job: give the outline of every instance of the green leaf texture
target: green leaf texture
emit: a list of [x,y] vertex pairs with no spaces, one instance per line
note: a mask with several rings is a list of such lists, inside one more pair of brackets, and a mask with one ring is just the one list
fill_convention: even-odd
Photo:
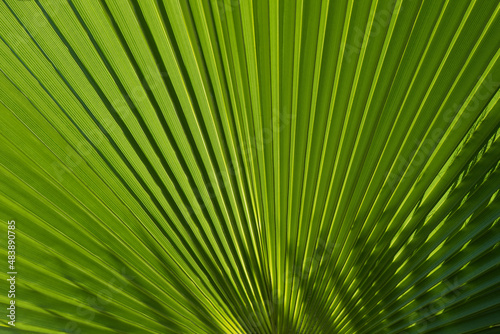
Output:
[[16,220],[17,316],[15,328],[0,314],[0,333],[247,333],[300,334],[463,333],[500,333],[500,2],[491,0],[0,0],[0,185],[2,310],[7,304],[7,220]]

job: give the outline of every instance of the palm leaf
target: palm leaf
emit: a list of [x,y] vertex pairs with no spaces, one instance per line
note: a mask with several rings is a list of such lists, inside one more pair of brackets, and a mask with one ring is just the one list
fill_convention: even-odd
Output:
[[[0,332],[50,333],[497,333],[500,308],[500,102],[500,5],[497,1],[323,0],[270,1],[250,0],[98,0],[1,0],[0,5],[0,195],[2,223],[2,280],[7,283],[7,221],[16,220],[16,327],[3,316]],[[3,293],[0,299],[7,306],[12,298]]]

